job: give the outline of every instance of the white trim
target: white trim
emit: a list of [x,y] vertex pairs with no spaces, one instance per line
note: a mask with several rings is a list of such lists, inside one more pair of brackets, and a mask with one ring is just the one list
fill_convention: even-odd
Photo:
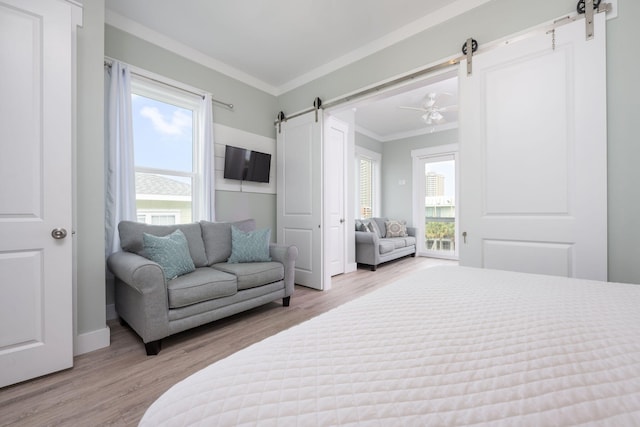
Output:
[[446,144],[418,149],[411,151],[412,158],[421,158],[439,155],[454,154],[459,151],[459,143],[453,143],[451,144]]
[[389,135],[385,137],[381,137],[380,142],[384,142],[395,141],[400,139],[404,139],[418,136],[431,134],[437,132],[458,128],[458,122],[450,122],[452,123],[441,124],[443,125],[430,126],[423,128]]
[[362,47],[357,49],[287,82],[279,86],[275,86],[230,65],[216,59],[125,17],[109,9],[105,9],[105,23],[172,52],[272,95],[278,96],[301,86],[364,58],[426,30],[449,20],[463,13],[489,2],[491,0],[458,0],[410,23]]
[[214,70],[234,79],[275,96],[280,94],[277,88],[261,80],[223,62],[206,55],[201,52],[153,30],[108,9],[105,9],[105,23],[155,45]]
[[413,36],[430,28],[434,27],[463,13],[489,2],[491,0],[459,0],[439,9],[432,13],[416,20],[386,35],[317,68],[294,79],[278,87],[278,95],[292,90],[364,58]]
[[110,346],[110,328],[106,325],[104,328],[89,332],[77,335],[74,346],[74,356],[76,356],[87,353]]

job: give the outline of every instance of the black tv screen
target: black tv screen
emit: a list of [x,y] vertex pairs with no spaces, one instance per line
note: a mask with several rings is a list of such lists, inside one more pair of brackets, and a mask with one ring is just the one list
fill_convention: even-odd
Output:
[[267,183],[269,182],[271,155],[267,153],[263,153],[242,148],[227,145],[225,151],[225,156],[224,179],[232,179]]

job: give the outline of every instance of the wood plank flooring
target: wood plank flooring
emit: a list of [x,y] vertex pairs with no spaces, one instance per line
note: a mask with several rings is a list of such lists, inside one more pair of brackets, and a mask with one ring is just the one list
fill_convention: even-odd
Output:
[[419,269],[441,264],[457,264],[452,261],[408,257],[379,266],[375,273],[361,267],[355,272],[334,277],[331,290],[323,292],[297,286],[291,300],[291,307],[283,307],[279,301],[163,339],[161,353],[156,356],[146,356],[142,342],[133,331],[115,321],[110,321],[111,337],[110,347],[75,357],[74,368],[0,389],[0,426],[136,426],[148,406],[172,385],[212,363],[256,342],[394,281],[402,276]]

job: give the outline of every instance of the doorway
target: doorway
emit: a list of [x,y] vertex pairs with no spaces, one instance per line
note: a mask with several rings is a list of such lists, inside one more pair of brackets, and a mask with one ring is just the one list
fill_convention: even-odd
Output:
[[412,151],[414,196],[413,205],[414,209],[413,218],[414,227],[417,228],[417,248],[418,255],[436,258],[453,259],[458,259],[458,204],[456,203],[458,192],[457,166],[458,148],[457,144],[450,144],[439,146]]

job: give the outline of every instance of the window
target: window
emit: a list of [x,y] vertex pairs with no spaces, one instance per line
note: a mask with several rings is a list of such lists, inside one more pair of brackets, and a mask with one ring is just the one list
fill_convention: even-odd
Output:
[[194,213],[199,211],[198,203],[202,192],[202,169],[200,160],[204,146],[198,133],[198,120],[200,116],[201,97],[139,76],[134,75],[132,79],[132,103],[136,199],[137,217],[139,221],[154,224],[164,224],[187,223],[200,219]]
[[456,198],[458,192],[457,185],[457,144],[447,144],[438,146],[412,150],[414,199],[413,204],[413,224],[418,230],[418,236],[425,236],[417,240],[417,250],[420,255],[438,258],[457,259],[458,255],[457,239],[458,233],[458,209]]
[[373,217],[379,215],[380,192],[380,164],[381,154],[356,146],[356,194],[357,198],[356,203],[356,218],[364,219]]

